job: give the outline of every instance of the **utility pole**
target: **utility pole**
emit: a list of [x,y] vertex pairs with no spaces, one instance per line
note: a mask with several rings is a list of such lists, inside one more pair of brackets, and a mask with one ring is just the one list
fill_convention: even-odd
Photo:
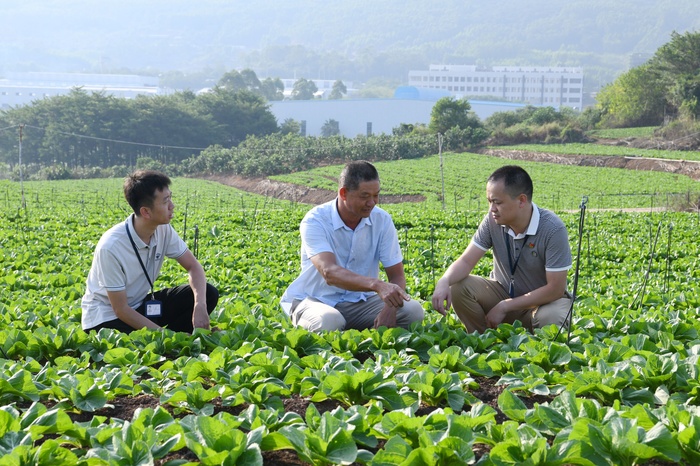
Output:
[[24,124],[20,124],[19,127],[19,173],[20,177],[21,197],[21,207],[26,211],[26,204],[23,186],[22,158],[22,146],[23,132]]
[[440,133],[438,133],[438,146],[439,150],[440,166],[442,185],[442,209],[445,210],[445,184],[444,180],[443,159],[442,151],[443,135]]

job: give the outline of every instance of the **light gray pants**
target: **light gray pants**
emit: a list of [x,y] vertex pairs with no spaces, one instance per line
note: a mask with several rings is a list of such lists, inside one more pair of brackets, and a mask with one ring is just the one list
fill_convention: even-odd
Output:
[[[290,314],[293,324],[314,332],[353,329],[363,330],[369,328],[373,328],[375,319],[384,306],[382,299],[376,293],[366,301],[339,303],[334,307],[325,304],[314,298],[308,297],[301,301],[295,300],[292,305]],[[397,326],[408,328],[411,323],[422,320],[424,316],[424,310],[419,302],[415,300],[405,301],[403,306],[397,312]]]
[[[463,280],[451,286],[452,305],[457,315],[470,333],[476,331],[483,333],[487,327],[485,316],[499,302],[510,297],[508,293],[497,281],[473,275],[470,275]],[[550,303],[533,308],[517,312],[510,312],[503,321],[511,324],[517,320],[522,322],[523,326],[531,331],[535,328],[539,328],[552,324],[559,326],[563,325],[566,320],[572,301],[570,297],[563,297]]]

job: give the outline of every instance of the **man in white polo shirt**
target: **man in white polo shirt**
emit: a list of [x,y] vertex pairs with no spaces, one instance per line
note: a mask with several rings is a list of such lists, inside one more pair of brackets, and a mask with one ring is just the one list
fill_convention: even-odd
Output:
[[[420,303],[411,299],[405,290],[406,283],[397,232],[389,214],[377,206],[380,187],[378,171],[367,161],[356,161],[347,164],[341,173],[337,198],[332,201],[312,208],[305,216],[300,225],[301,241],[301,274],[287,289],[281,299],[281,306],[290,316],[294,324],[312,331],[326,331],[400,326],[406,328],[413,322],[422,321],[424,312]],[[388,281],[379,279],[379,262],[383,265]]]
[[[192,332],[194,328],[210,328],[209,315],[218,302],[218,290],[207,282],[203,268],[170,224],[174,208],[169,187],[172,181],[164,174],[154,171],[137,171],[127,177],[124,184],[124,194],[134,213],[123,222],[116,225],[102,235],[96,247],[91,268],[87,278],[86,291],[82,299],[82,327],[85,331],[109,328],[127,332],[145,327],[155,329],[166,327],[175,331]],[[154,291],[154,284],[166,257],[175,259],[188,273],[188,285]]]
[[[487,198],[490,208],[465,251],[447,270],[435,286],[432,302],[434,308],[444,314],[452,305],[469,332],[484,332],[487,327],[494,328],[503,322],[512,323],[518,320],[529,330],[551,324],[561,326],[566,322],[571,303],[571,296],[567,291],[567,274],[572,265],[572,259],[567,230],[561,219],[552,212],[538,207],[532,201],[533,186],[530,176],[520,166],[502,166],[487,179]],[[493,249],[493,269],[490,279],[471,275],[472,270],[489,249]]]

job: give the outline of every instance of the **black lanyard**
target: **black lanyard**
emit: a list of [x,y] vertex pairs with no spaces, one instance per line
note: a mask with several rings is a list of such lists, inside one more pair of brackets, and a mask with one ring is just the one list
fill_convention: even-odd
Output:
[[150,278],[146,268],[141,258],[132,236],[129,229],[128,224],[128,219],[125,223],[126,231],[135,253],[137,258],[146,277],[150,286],[151,292],[151,299],[154,299],[154,289],[153,284]]
[[[522,255],[522,247],[520,253],[514,259],[511,254],[509,235],[504,228],[504,238],[506,245],[511,276],[509,291],[510,298],[514,298],[514,276],[519,260]],[[523,249],[527,241],[529,235],[525,235],[523,239]]]

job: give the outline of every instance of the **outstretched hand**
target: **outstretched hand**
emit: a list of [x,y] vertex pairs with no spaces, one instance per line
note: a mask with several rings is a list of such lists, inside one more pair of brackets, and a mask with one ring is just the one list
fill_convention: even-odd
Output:
[[442,280],[439,280],[436,285],[434,292],[432,296],[432,307],[444,316],[450,308],[452,303],[451,294],[451,290],[449,284]]

